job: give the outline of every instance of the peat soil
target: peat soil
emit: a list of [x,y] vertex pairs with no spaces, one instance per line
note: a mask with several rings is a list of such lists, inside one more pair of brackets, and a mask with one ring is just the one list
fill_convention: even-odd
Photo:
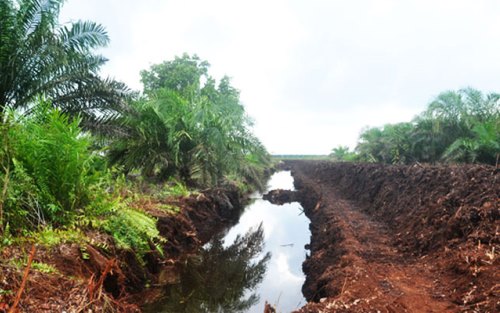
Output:
[[[91,226],[83,227],[86,237],[90,239],[82,243],[62,243],[49,247],[38,246],[32,263],[50,265],[52,270],[44,271],[33,266],[27,277],[26,285],[17,309],[21,312],[140,312],[140,305],[154,300],[161,295],[162,286],[176,282],[183,262],[192,254],[196,254],[211,237],[225,227],[235,224],[239,218],[243,205],[241,201],[242,197],[237,188],[228,187],[224,189],[212,189],[186,197],[171,198],[160,201],[138,202],[131,204],[157,218],[157,227],[161,235],[168,240],[161,245],[165,254],[161,255],[152,242],[150,251],[140,260],[134,251],[119,249],[109,235],[93,230]],[[6,247],[0,253],[0,312],[8,312],[15,300],[15,294],[20,288],[23,270],[32,244],[27,242]],[[179,207],[181,212],[173,214],[161,209],[165,204]]]
[[499,209],[500,187],[500,170],[490,166],[470,165],[431,166],[427,165],[397,166],[369,164],[335,163],[324,161],[286,161],[285,166],[291,168],[298,193],[281,197],[298,198],[310,220],[311,237],[310,254],[302,266],[307,278],[302,290],[309,303],[296,313],[320,312],[500,312],[500,214]]

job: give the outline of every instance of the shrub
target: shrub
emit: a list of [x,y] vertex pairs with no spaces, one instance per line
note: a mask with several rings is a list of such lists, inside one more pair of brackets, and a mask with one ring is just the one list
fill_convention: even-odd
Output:
[[90,136],[82,132],[79,126],[79,119],[71,120],[58,110],[52,109],[46,101],[40,100],[39,104],[29,116],[17,116],[12,112],[9,119],[10,124],[8,131],[4,132],[3,141],[8,143],[8,151],[4,151],[3,157],[4,169],[1,173],[2,181],[8,180],[8,186],[4,201],[5,220],[10,222],[11,229],[35,228],[40,225],[48,225],[59,226],[68,224],[78,215],[83,215],[86,210],[102,211],[107,205],[107,198],[102,185],[109,179],[109,174],[103,166],[102,157],[97,153],[90,150],[92,140]]
[[107,219],[103,225],[104,230],[111,234],[120,248],[127,249],[132,249],[140,255],[142,255],[151,249],[149,243],[155,241],[159,242],[164,240],[160,235],[156,227],[156,220],[142,212],[131,209],[121,209]]

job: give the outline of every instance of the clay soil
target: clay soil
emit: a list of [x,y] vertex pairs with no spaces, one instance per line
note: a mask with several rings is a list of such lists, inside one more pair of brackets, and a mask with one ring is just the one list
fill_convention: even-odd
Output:
[[[237,222],[242,207],[241,196],[237,189],[229,187],[225,189],[212,189],[186,197],[165,199],[160,201],[140,201],[131,204],[138,209],[143,210],[157,218],[157,227],[160,233],[167,241],[162,244],[164,255],[160,255],[153,245],[141,262],[133,250],[123,250],[116,247],[112,238],[107,234],[93,230],[90,226],[82,228],[88,239],[84,242],[63,243],[50,247],[36,246],[36,252],[33,259],[34,263],[49,265],[53,269],[47,272],[36,268],[31,269],[18,308],[18,312],[140,312],[140,305],[154,300],[161,295],[162,287],[178,281],[179,268],[186,258],[195,253],[218,231]],[[23,271],[32,243],[22,242],[4,248],[0,255],[0,312],[8,312],[21,285]],[[160,208],[166,204],[174,205],[180,208],[180,213],[168,213]]]
[[425,165],[401,166],[337,163],[318,161],[287,161],[286,166],[291,168],[298,191],[297,196],[311,222],[311,235],[310,254],[302,266],[307,277],[302,291],[309,303],[297,313],[322,312],[500,312],[500,248],[499,225],[500,171],[494,167],[474,165],[460,166],[433,166]]

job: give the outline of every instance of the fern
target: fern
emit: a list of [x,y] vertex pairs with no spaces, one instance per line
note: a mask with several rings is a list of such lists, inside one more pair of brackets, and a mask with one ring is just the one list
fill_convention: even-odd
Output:
[[128,209],[120,209],[115,214],[108,218],[103,225],[103,229],[113,236],[118,246],[124,249],[132,249],[142,255],[151,249],[149,243],[155,241],[159,242],[164,240],[160,235],[156,227],[156,220],[144,213],[136,210]]
[[90,150],[92,143],[91,137],[81,131],[78,119],[70,120],[67,116],[56,109],[51,108],[49,102],[40,99],[38,105],[29,116],[20,117],[12,114],[11,126],[6,134],[9,144],[10,182],[5,203],[5,216],[10,222],[12,228],[22,228],[33,229],[41,225],[52,225],[56,227],[69,224],[78,216],[88,214],[101,214],[111,209],[112,203],[105,191],[105,186],[110,180],[110,174],[103,166],[104,162],[102,157]]

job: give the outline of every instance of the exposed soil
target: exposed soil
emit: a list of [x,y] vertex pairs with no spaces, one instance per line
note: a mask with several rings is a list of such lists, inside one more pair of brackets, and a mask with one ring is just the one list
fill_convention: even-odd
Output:
[[500,171],[494,167],[474,165],[448,166],[388,166],[372,164],[356,164],[315,161],[287,161],[285,165],[291,167],[300,201],[311,221],[310,227],[312,235],[310,247],[311,253],[302,266],[307,278],[302,291],[310,303],[297,311],[301,313],[314,312],[500,312],[500,236],[499,206],[500,190]]
[[263,200],[267,200],[273,204],[279,205],[283,205],[285,203],[295,202],[299,201],[299,193],[298,193],[294,191],[281,189],[274,189],[276,190],[272,190],[267,193],[263,195]]
[[[109,235],[88,228],[85,235],[92,240],[87,244],[65,243],[52,247],[37,247],[34,261],[52,266],[57,272],[48,273],[35,269],[31,270],[19,307],[20,312],[140,312],[140,306],[146,302],[153,301],[160,295],[162,286],[177,282],[180,264],[191,254],[195,254],[216,232],[237,222],[242,208],[241,196],[237,189],[229,187],[225,189],[212,189],[188,197],[134,203],[136,207],[146,211],[158,219],[157,228],[167,240],[163,245],[164,256],[160,255],[153,245],[144,258],[144,263],[140,262],[133,251],[117,249]],[[31,243],[13,245],[4,249],[0,255],[0,292],[0,312],[7,312],[21,283],[23,266],[21,260],[26,259]],[[173,214],[160,208],[165,204],[175,205],[181,208],[179,213]],[[19,260],[20,265],[15,266],[15,260]]]
[[[286,165],[292,169],[297,192],[277,191],[267,195],[274,202],[300,201],[311,221],[311,253],[302,266],[306,276],[303,292],[309,303],[297,313],[322,312],[500,312],[500,214],[499,210],[500,188],[500,171],[494,167],[473,165],[461,166],[389,166],[370,164],[355,164],[314,161],[287,161]],[[166,255],[161,256],[152,248],[141,265],[134,252],[117,249],[108,235],[88,229],[86,235],[93,240],[87,244],[64,243],[50,248],[38,247],[33,261],[52,265],[58,272],[46,273],[32,268],[19,308],[21,312],[99,312],[110,308],[123,312],[137,312],[141,303],[155,300],[164,285],[178,281],[179,267],[186,257],[193,254],[219,230],[237,221],[242,207],[237,190],[209,190],[189,197],[135,204],[158,218],[157,228],[168,240],[163,246]],[[21,280],[22,268],[15,267],[11,261],[26,259],[31,243],[25,243],[9,247],[0,252],[0,290],[18,290]],[[7,311],[15,294],[0,292],[0,312]],[[179,214],[171,214],[161,209],[161,204],[173,204],[182,208]]]

